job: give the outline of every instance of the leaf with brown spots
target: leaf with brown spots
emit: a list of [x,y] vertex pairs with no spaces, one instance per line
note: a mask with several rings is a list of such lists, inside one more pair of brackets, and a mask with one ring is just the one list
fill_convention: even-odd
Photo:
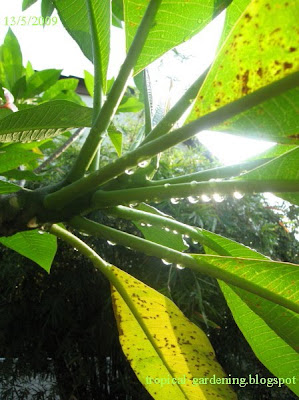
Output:
[[[171,399],[178,400],[195,399],[199,400],[212,399],[221,399],[225,400],[236,399],[236,396],[228,385],[202,384],[204,385],[193,384],[193,378],[212,377],[225,377],[223,370],[216,360],[213,349],[205,333],[198,327],[187,319],[174,303],[169,299],[123,271],[112,266],[112,271],[114,275],[112,291],[113,305],[119,331],[121,345],[126,356],[138,378],[154,399],[159,400]],[[154,383],[153,379],[164,379],[164,386]],[[181,384],[171,383],[181,379]]]
[[[299,64],[297,48],[298,38],[297,4],[295,0],[285,3],[278,0],[269,1],[265,0],[253,0],[244,11],[242,16],[238,19],[219,52],[207,78],[200,91],[198,97],[188,121],[196,119],[240,98],[287,76],[297,71]],[[215,85],[214,82],[219,82],[223,85]],[[270,7],[265,6],[270,3]]]
[[[299,88],[294,88],[251,109],[238,115],[235,117],[214,128],[217,131],[222,131],[239,135],[245,135],[248,137],[256,139],[269,140],[279,143],[299,143],[299,136],[297,133],[299,129],[298,115],[299,105]],[[262,77],[263,71],[257,70],[257,73]]]

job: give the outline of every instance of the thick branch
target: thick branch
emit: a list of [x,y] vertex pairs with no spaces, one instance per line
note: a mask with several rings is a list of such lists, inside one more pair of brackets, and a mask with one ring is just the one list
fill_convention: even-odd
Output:
[[207,195],[211,196],[215,194],[222,195],[231,195],[235,192],[246,193],[283,192],[299,192],[299,183],[298,181],[252,180],[253,181],[236,179],[237,180],[231,180],[211,182],[196,182],[177,184],[167,184],[160,186],[146,187],[109,191],[98,190],[92,197],[91,207],[95,209],[123,204],[138,203],[151,200],[160,201],[172,198],[184,198],[190,196],[196,196]]

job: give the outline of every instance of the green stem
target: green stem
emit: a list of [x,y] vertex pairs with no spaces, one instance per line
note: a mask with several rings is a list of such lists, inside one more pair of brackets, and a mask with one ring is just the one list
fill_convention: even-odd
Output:
[[102,105],[102,99],[103,93],[102,89],[103,85],[102,66],[100,44],[99,39],[100,35],[98,31],[97,26],[95,19],[95,12],[93,8],[93,2],[90,0],[85,0],[88,12],[89,22],[91,32],[92,44],[93,55],[94,71],[94,86],[93,109],[93,124],[94,124],[101,109]]
[[125,62],[123,63],[117,78],[112,87],[107,99],[98,115],[94,124],[78,156],[78,157],[67,178],[70,183],[81,178],[92,160],[103,137],[116,111],[126,87],[128,80],[132,74],[135,65],[144,45],[162,0],[151,0],[140,25],[139,26],[131,46],[128,52]]
[[80,231],[86,232],[95,236],[98,236],[144,253],[148,255],[164,259],[170,262],[182,265],[196,271],[210,276],[248,291],[273,302],[281,305],[296,312],[299,312],[299,307],[291,301],[278,294],[274,293],[267,289],[247,280],[241,276],[237,276],[231,272],[211,264],[207,261],[201,260],[200,263],[189,254],[185,254],[159,244],[117,230],[88,220],[81,217],[74,217],[70,222],[72,226]]
[[91,260],[95,267],[101,271],[105,275],[107,275],[107,270],[112,266],[104,260],[92,249],[85,243],[77,237],[70,232],[56,224],[54,224],[48,229],[49,232],[63,240],[68,243],[74,248]]
[[242,172],[250,170],[259,166],[269,161],[271,159],[261,159],[245,162],[240,164],[218,167],[197,172],[176,177],[160,180],[154,180],[146,182],[146,186],[154,186],[166,184],[173,184],[186,183],[194,181],[200,182],[203,181],[207,181],[210,179],[215,179],[235,177],[239,175]]
[[299,72],[290,75],[286,77],[222,107],[178,129],[151,141],[118,159],[110,164],[84,178],[65,187],[58,191],[47,196],[44,203],[46,208],[60,209],[64,207],[75,198],[83,195],[92,191],[98,186],[103,184],[125,172],[125,170],[135,166],[140,162],[150,158],[163,151],[173,146],[190,138],[202,130],[209,129],[257,105],[290,89],[298,84]]
[[98,170],[99,169],[100,161],[100,156],[101,146],[99,146],[97,151],[88,169],[89,172],[93,172]]
[[128,207],[122,206],[117,206],[107,210],[107,213],[124,219],[141,223],[141,222],[150,223],[151,225],[158,226],[162,228],[176,231],[181,234],[189,236],[191,239],[204,245],[215,251],[217,254],[225,256],[230,256],[230,253],[217,243],[208,237],[203,234],[204,230],[202,229],[187,225],[169,217],[157,214],[154,214]]
[[246,193],[283,192],[299,192],[299,181],[280,181],[270,180],[266,181],[254,180],[239,180],[233,180],[209,182],[196,182],[177,184],[167,184],[159,186],[134,188],[121,190],[109,191],[98,190],[93,194],[91,201],[91,208],[95,209],[122,204],[138,203],[151,200],[160,202],[160,201],[171,198],[184,198],[190,196],[194,196],[207,195],[211,196],[215,194],[224,195],[231,195],[235,192]]

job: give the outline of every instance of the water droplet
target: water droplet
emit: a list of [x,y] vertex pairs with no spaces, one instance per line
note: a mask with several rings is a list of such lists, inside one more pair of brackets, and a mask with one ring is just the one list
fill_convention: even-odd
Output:
[[130,208],[132,208],[138,205],[138,203],[136,202],[131,202],[129,205]]
[[199,242],[194,239],[192,239],[192,242],[194,245],[199,244],[197,243]]
[[143,227],[147,226],[146,225],[146,223],[142,222],[139,224]]
[[162,259],[162,262],[166,265],[170,265],[173,263],[166,261],[168,260]]
[[181,266],[180,264],[176,264],[176,268],[182,270],[186,267]]
[[143,168],[147,167],[149,165],[149,161],[147,160],[143,160],[145,161],[142,161],[138,163],[138,167]]
[[164,184],[165,189],[166,188],[171,186],[169,185],[171,184],[168,183]]
[[174,230],[173,231],[172,230],[173,234],[178,234],[178,231]]
[[78,251],[78,249],[74,247],[73,249],[76,251]]
[[180,200],[179,198],[171,198],[170,200],[172,204],[178,204]]
[[201,196],[201,200],[204,202],[208,202],[212,199],[210,197],[204,194],[202,195]]
[[117,244],[111,241],[107,240],[107,243],[112,246],[115,246]]
[[183,244],[187,247],[189,247],[189,245],[184,238],[183,236],[182,238]]
[[147,227],[151,227],[153,225],[149,223],[146,224]]
[[237,199],[242,199],[244,196],[245,195],[241,193],[236,191],[236,192],[233,193],[233,196]]
[[221,202],[224,200],[224,196],[221,195],[217,193],[215,193],[214,195],[213,193],[213,198],[215,201],[220,203]]
[[165,231],[169,232],[171,230],[169,228],[165,227],[165,229],[164,227]]
[[198,198],[191,196],[190,196],[187,198],[188,200],[191,204],[195,204],[199,201]]
[[187,239],[191,237],[187,234],[182,235],[185,236],[183,237]]
[[220,178],[213,178],[209,179],[209,182],[220,182],[223,180]]
[[40,234],[44,234],[45,232],[41,230],[38,230],[39,235]]
[[191,181],[191,186],[195,186],[198,182],[194,180],[195,181]]
[[130,175],[134,174],[134,170],[130,169],[126,169],[125,172],[125,174]]

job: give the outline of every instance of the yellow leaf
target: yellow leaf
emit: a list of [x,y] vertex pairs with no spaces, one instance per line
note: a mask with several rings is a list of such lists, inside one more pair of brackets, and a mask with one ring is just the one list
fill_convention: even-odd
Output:
[[298,49],[298,3],[294,0],[287,1],[277,0],[252,0],[234,26],[219,52],[206,80],[201,88],[188,121],[198,118],[244,96],[283,78],[297,71],[299,66]]
[[238,398],[225,381],[225,374],[221,367],[216,360],[214,351],[205,333],[194,324],[188,320],[173,302],[169,299],[130,275],[112,266],[110,271],[113,276],[112,297],[115,316],[117,321],[121,345],[126,356],[138,378],[155,400],[179,400],[194,399],[198,400],[221,399],[229,400]]

